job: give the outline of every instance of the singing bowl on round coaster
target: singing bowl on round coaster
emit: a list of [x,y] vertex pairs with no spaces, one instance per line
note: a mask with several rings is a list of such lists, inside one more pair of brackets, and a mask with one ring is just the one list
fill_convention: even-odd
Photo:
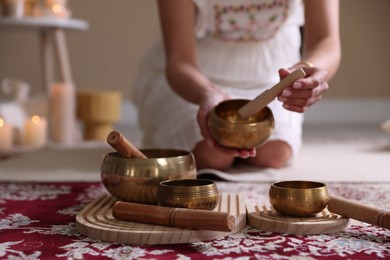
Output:
[[261,204],[249,203],[246,205],[247,211],[247,220],[249,225],[260,230],[285,234],[303,235],[324,234],[329,234],[339,232],[349,226],[349,218],[343,217],[337,214],[330,213],[327,209],[325,209],[319,213],[310,217],[304,217],[288,216],[278,213],[268,204]]
[[316,214],[322,211],[327,205],[330,198],[327,187],[324,183],[309,181],[280,181],[272,184],[269,191],[269,199],[272,206],[276,211],[282,214],[287,215],[301,217],[308,217]]
[[116,152],[106,154],[103,159],[101,167],[101,178],[105,187],[110,194],[119,200],[123,201],[148,204],[157,204],[157,194],[159,183],[166,180],[181,179],[192,179],[196,178],[196,167],[195,160],[192,153],[184,150],[164,149],[150,149],[148,150],[140,150],[146,155],[147,159],[135,158],[126,158],[122,157]]
[[274,118],[271,110],[267,107],[250,116],[249,118],[244,119],[239,115],[238,110],[240,108],[250,100],[238,99],[224,101],[214,107],[209,116],[208,121],[210,132],[217,142],[226,147],[244,149],[256,148],[262,144],[268,139],[272,132],[274,127]]
[[161,206],[175,207],[184,208],[196,209],[213,210],[217,205],[219,200],[219,196],[217,186],[215,182],[211,180],[201,179],[183,179],[179,180],[170,180],[161,182],[159,186],[157,198],[157,204]]

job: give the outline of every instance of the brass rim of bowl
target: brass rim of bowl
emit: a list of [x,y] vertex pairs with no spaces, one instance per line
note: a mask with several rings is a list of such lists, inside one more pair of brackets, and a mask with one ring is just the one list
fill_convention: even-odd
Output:
[[282,182],[277,182],[272,184],[271,186],[278,189],[291,190],[309,190],[326,188],[326,184],[320,182],[310,181],[280,181]]
[[205,179],[179,179],[175,180],[169,180],[163,181],[159,184],[164,187],[168,187],[181,188],[188,189],[188,187],[205,187],[214,185],[215,183],[214,181]]
[[[232,100],[227,100],[222,102],[213,108],[212,110],[214,113],[217,125],[218,124],[233,124],[219,115],[219,110],[222,109],[222,106],[228,104],[226,103],[231,103],[235,102],[238,103],[242,103],[241,105],[236,108],[231,108],[239,110],[238,109],[245,104],[251,100],[239,99],[234,99]],[[272,110],[268,107],[264,107],[266,108],[262,108],[266,111],[267,115],[262,120],[255,122],[250,123],[243,121],[245,122],[235,122],[234,125],[238,127],[239,126],[245,127],[252,126],[257,126],[260,124],[265,123],[263,124],[268,124],[268,119],[273,118]]]
[[[154,154],[157,158],[147,158],[143,159],[137,158],[126,158],[121,156],[116,152],[112,152],[105,154],[100,167],[101,174],[109,176],[117,176],[133,178],[140,178],[144,177],[150,179],[160,180],[155,183],[157,187],[160,181],[170,179],[178,179],[179,176],[186,175],[181,178],[196,178],[196,171],[195,158],[191,152],[182,150],[165,150],[151,149],[149,150],[141,150],[146,152],[145,154],[149,155]],[[169,157],[157,157],[162,153]],[[175,157],[172,155],[178,155]]]
[[157,149],[147,149],[141,150],[148,158],[127,158],[123,157],[117,152],[111,152],[105,155],[105,159],[108,163],[113,162],[118,165],[125,165],[129,164],[134,165],[149,165],[163,159],[167,162],[165,163],[171,165],[178,164],[182,164],[187,162],[191,160],[192,154],[191,152],[183,150]]
[[107,154],[113,157],[122,159],[127,160],[139,160],[158,159],[162,159],[160,158],[167,159],[171,159],[171,158],[175,159],[185,157],[191,154],[191,152],[185,150],[167,149],[143,149],[139,150],[141,151],[145,154],[147,158],[141,158],[143,159],[137,158],[127,158],[120,156],[118,152],[111,152]]
[[159,189],[164,191],[164,196],[171,197],[169,196],[184,198],[189,197],[193,198],[194,197],[205,197],[216,196],[218,192],[215,182],[211,180],[201,179],[178,179],[174,180],[161,181]]
[[[258,126],[263,124],[268,125],[269,123],[267,119],[271,118],[272,113],[268,113],[267,117],[263,120],[256,122],[246,123],[248,122],[239,122],[233,123],[221,117],[215,112],[214,111],[215,117],[214,116],[215,122],[215,124],[220,125],[232,124],[236,127],[239,127],[247,129],[249,127],[258,127]],[[268,108],[263,108],[269,110],[270,112],[272,111]]]

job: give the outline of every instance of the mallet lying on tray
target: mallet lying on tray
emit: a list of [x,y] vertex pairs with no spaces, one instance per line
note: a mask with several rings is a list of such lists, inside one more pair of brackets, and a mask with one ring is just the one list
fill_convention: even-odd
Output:
[[235,226],[235,217],[227,212],[220,212],[205,210],[178,208],[158,206],[134,203],[118,201],[113,205],[112,212],[114,217],[121,220],[169,226],[183,228],[203,230],[224,231],[232,231]]

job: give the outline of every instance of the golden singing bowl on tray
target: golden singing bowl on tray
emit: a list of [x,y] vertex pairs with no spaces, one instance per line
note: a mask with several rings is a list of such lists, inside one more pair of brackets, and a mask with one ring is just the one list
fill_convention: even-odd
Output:
[[159,183],[166,180],[181,179],[192,179],[196,178],[196,167],[195,160],[192,153],[187,151],[170,149],[150,149],[148,150],[140,150],[146,155],[147,159],[139,158],[126,158],[122,157],[116,152],[106,154],[103,159],[101,167],[101,176],[104,186],[111,195],[122,201],[149,204],[157,204],[157,194]]
[[217,186],[215,182],[211,180],[201,179],[182,179],[180,180],[173,180],[165,181],[161,182],[158,191],[157,202],[158,200],[158,205],[162,206],[183,208],[198,209],[211,210],[215,208],[219,200],[219,196]]
[[212,135],[218,143],[226,147],[243,149],[256,148],[265,142],[270,136],[274,127],[274,118],[271,110],[267,107],[266,107],[252,115],[246,119],[244,119],[239,115],[238,110],[240,108],[244,105],[249,102],[249,100],[237,99],[232,100],[227,100],[222,102],[215,107],[213,109],[210,113],[208,120],[209,129]]
[[318,182],[308,181],[280,181],[272,184],[269,191],[269,199],[271,204],[276,211],[282,214],[287,215],[301,217],[307,217],[320,212],[325,208],[328,203],[330,198],[326,184]]

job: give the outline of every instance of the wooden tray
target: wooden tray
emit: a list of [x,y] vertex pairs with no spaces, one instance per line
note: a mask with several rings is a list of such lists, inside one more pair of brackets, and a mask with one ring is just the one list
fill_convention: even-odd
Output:
[[247,212],[248,224],[253,227],[261,230],[279,233],[299,235],[320,234],[326,234],[339,232],[346,228],[349,224],[349,219],[336,214],[331,213],[326,209],[315,216],[304,218],[290,217],[279,214],[269,205],[261,205],[251,204],[247,206]]
[[107,194],[103,195],[94,200],[78,213],[76,217],[76,228],[82,234],[91,238],[109,242],[133,244],[171,244],[197,242],[201,241],[210,240],[234,234],[240,231],[246,224],[246,211],[245,206],[240,195],[234,194],[222,193],[220,199],[215,211],[228,212],[236,217],[234,230],[229,232],[202,230],[195,230],[176,228],[166,226],[145,224],[125,221],[115,219],[112,215],[112,205],[118,200]]

